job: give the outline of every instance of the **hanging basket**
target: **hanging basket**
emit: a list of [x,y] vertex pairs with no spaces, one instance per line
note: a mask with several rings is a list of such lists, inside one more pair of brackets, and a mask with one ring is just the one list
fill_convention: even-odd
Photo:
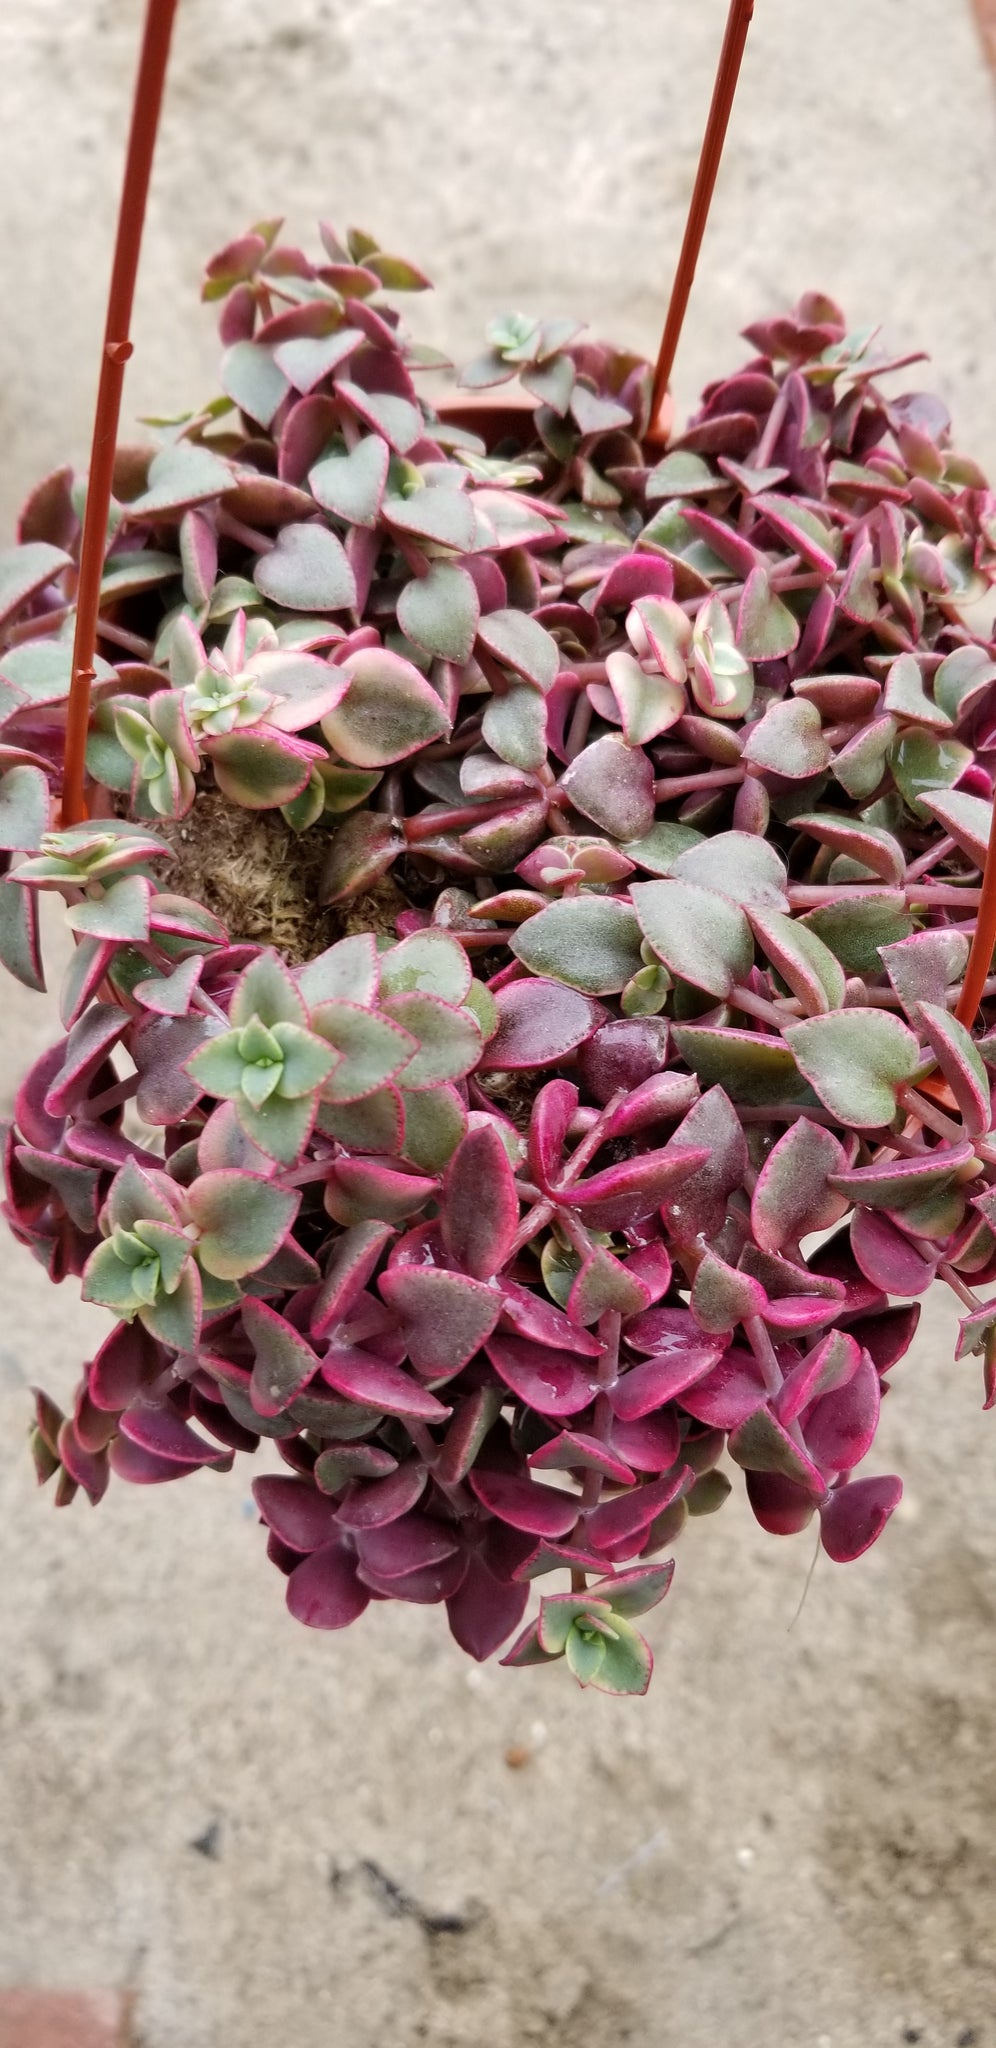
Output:
[[877,1538],[901,1495],[900,1480],[865,1470],[889,1373],[913,1340],[922,1294],[940,1277],[965,1306],[958,1354],[982,1353],[990,1403],[996,1352],[996,1147],[991,1136],[993,876],[983,878],[991,832],[996,650],[968,628],[966,609],[994,580],[996,507],[976,464],[953,451],[946,413],[819,294],[747,330],[748,356],[676,434],[666,391],[751,11],[734,0],[680,273],[657,369],[561,320],[498,319],[464,384],[431,403],[396,300],[426,280],[368,236],[325,228],[310,257],[256,225],[208,264],[204,293],[221,314],[220,398],[144,456],[113,461],[135,267],[173,7],[152,2],[140,69],[83,530],[69,472],[39,486],[3,568],[0,822],[8,861],[0,955],[19,981],[41,989],[37,895],[60,893],[77,943],[59,995],[65,1034],[23,1081],[7,1145],[7,1217],[18,1240],[117,1318],[66,1415],[39,1395],[34,1453],[58,1500],[223,1468],[273,1442],[254,1493],[292,1614],[312,1627],[341,1628],[377,1598],[442,1604],[463,1649],[516,1664],[564,1657],[581,1684],[641,1693],[652,1661],[633,1620],[665,1595],[683,1522],[722,1505],[727,1451],[764,1528],[789,1534],[816,1520],[831,1559],[854,1559]]

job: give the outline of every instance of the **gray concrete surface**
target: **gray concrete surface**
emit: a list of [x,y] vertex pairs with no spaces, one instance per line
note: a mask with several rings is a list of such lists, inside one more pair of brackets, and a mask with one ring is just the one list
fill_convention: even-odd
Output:
[[[0,1241],[0,1647],[0,1981],[134,1986],[143,2048],[523,2048],[892,2048],[988,2048],[996,2041],[994,1420],[982,1417],[976,1367],[951,1365],[953,1317],[934,1304],[888,1403],[875,1464],[905,1473],[908,1496],[879,1549],[845,1572],[821,1560],[798,1621],[811,1545],[764,1538],[737,1503],[683,1542],[674,1593],[652,1625],[659,1670],[645,1704],[585,1698],[557,1673],[468,1668],[430,1611],[376,1610],[345,1637],[310,1636],[288,1620],[248,1502],[249,1471],[147,1492],[119,1487],[100,1509],[57,1516],[33,1490],[22,1440],[29,1379],[67,1390],[101,1323],[68,1286],[55,1295],[25,1253]],[[651,348],[680,230],[723,14],[722,0],[505,0],[338,0],[183,0],[135,329],[128,411],[177,408],[214,390],[211,317],[194,302],[201,257],[256,216],[284,206],[298,235],[317,213],[366,223],[437,276],[434,331],[469,353],[488,313],[506,304],[585,312],[593,324]],[[964,0],[762,0],[679,370],[679,399],[735,356],[737,327],[817,282],[901,345],[926,345],[965,446],[996,468],[992,359],[995,238],[991,92]],[[4,528],[32,476],[84,452],[138,0],[37,0],[0,10],[0,437]],[[3,989],[2,1105],[53,1024],[50,1006]]]

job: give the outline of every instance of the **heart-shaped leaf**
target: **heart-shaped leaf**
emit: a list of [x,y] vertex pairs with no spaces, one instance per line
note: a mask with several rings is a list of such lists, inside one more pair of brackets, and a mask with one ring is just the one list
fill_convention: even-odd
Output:
[[648,673],[634,656],[624,649],[612,651],[606,658],[606,669],[610,686],[617,705],[625,739],[630,746],[642,746],[670,729],[687,710],[685,691],[681,684],[655,673]]
[[263,596],[284,608],[309,612],[326,612],[353,608],[357,602],[356,582],[352,568],[340,541],[326,526],[314,523],[296,523],[281,528],[272,551],[257,558],[253,572],[256,586]]
[[510,982],[496,993],[499,1027],[484,1048],[479,1062],[481,1071],[535,1068],[553,1065],[591,1037],[605,1020],[605,1011],[598,1002],[554,981],[538,977]]
[[920,1052],[916,1037],[900,1019],[881,1009],[857,1007],[818,1016],[787,1028],[784,1034],[800,1069],[826,1107],[847,1126],[856,1129],[876,1129],[890,1124],[896,1114],[899,1089],[912,1078],[919,1064]]
[[783,911],[788,909],[787,875],[784,863],[772,844],[752,833],[733,831],[720,833],[678,852],[668,868],[672,877],[714,890],[743,906],[765,910]]
[[828,766],[831,758],[831,749],[823,734],[821,717],[816,707],[803,698],[773,703],[758,722],[749,728],[743,750],[743,758],[755,766],[791,780],[805,779],[818,774]]
[[325,456],[309,473],[309,486],[318,504],[353,526],[375,527],[386,487],[390,456],[388,445],[379,435],[372,433],[362,437],[348,453]]
[[510,949],[534,974],[545,975],[594,997],[620,991],[641,966],[641,931],[635,915],[625,903],[609,896],[579,895],[553,902],[521,925],[510,943]]
[[[652,763],[641,748],[630,747],[622,737],[607,734],[582,750],[570,763],[562,779],[562,788],[571,805],[612,837],[625,842],[639,840],[649,834],[654,824],[654,776]],[[629,848],[631,858],[638,859]]]
[[594,1369],[570,1352],[557,1351],[523,1338],[496,1332],[489,1336],[486,1346],[488,1356],[503,1382],[526,1405],[537,1413],[556,1418],[574,1415],[591,1405],[595,1392]]
[[918,1009],[921,1025],[956,1100],[966,1130],[974,1139],[987,1135],[992,1121],[990,1084],[984,1063],[969,1033],[960,1021],[937,1004],[920,1000]]
[[632,885],[631,896],[639,925],[650,945],[675,975],[717,996],[726,997],[749,976],[753,962],[753,940],[744,910],[716,891],[687,881],[656,880]]
[[558,674],[560,659],[559,648],[554,636],[527,613],[512,609],[500,609],[486,613],[480,623],[478,637],[489,653],[544,691],[551,688]]
[[752,908],[748,912],[751,928],[767,956],[793,994],[801,1001],[808,1014],[816,1014],[842,1007],[845,1000],[845,975],[836,957],[815,933],[799,921],[774,910],[756,910]]
[[397,609],[398,623],[409,640],[429,655],[462,665],[470,659],[480,617],[480,603],[475,583],[467,570],[457,564],[436,561],[430,565],[426,574],[407,583],[399,595]]
[[845,1151],[833,1134],[801,1116],[772,1147],[757,1178],[751,1205],[751,1226],[758,1246],[773,1253],[794,1245],[811,1232],[828,1229],[846,1212],[847,1196],[830,1186],[830,1176],[844,1171],[847,1161]]
[[836,1562],[849,1562],[862,1555],[878,1538],[902,1497],[902,1483],[897,1477],[880,1477],[855,1481],[834,1490],[821,1510],[821,1539],[824,1550]]
[[346,326],[327,334],[297,334],[279,343],[273,352],[275,362],[294,389],[306,396],[338,365],[349,358],[365,341],[361,330]]
[[265,429],[269,426],[291,387],[289,381],[268,348],[250,340],[240,340],[227,350],[221,362],[221,388],[246,415]]
[[487,1122],[467,1131],[456,1148],[445,1176],[441,1214],[443,1239],[450,1257],[467,1273],[480,1280],[488,1280],[504,1266],[518,1225],[519,1205],[511,1164],[495,1123]]
[[493,1330],[501,1310],[501,1297],[496,1291],[462,1274],[440,1270],[395,1267],[383,1274],[379,1283],[381,1295],[400,1317],[410,1362],[416,1371],[432,1380],[448,1378],[466,1364]]
[[402,759],[449,732],[450,723],[441,700],[411,662],[384,648],[366,648],[347,658],[343,665],[350,677],[349,688],[340,703],[321,721],[323,733],[338,754],[358,767],[381,767]]

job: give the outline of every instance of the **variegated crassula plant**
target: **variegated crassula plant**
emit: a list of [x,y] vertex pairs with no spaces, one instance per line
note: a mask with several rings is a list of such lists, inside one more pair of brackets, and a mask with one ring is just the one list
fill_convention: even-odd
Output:
[[[901,1494],[899,1478],[856,1474],[935,1275],[964,1305],[959,1355],[981,1353],[990,1401],[996,1374],[996,1145],[990,1135],[996,980],[973,1034],[953,1014],[979,897],[996,759],[996,653],[968,624],[996,563],[996,504],[974,462],[953,451],[944,407],[895,381],[902,369],[819,295],[747,331],[751,354],[664,452],[648,439],[649,366],[559,320],[501,318],[463,382],[492,397],[429,402],[436,355],[412,343],[391,299],[426,280],[363,234],[323,233],[312,260],[261,223],[212,261],[204,292],[222,308],[221,396],[118,459],[90,725],[88,821],[58,829],[83,482],[65,469],[36,488],[0,567],[0,954],[14,977],[39,989],[38,892],[61,895],[76,942],[60,995],[64,1035],[22,1082],[7,1139],[7,1217],[19,1241],[116,1318],[66,1413],[39,1394],[34,1453],[60,1504],[120,1480],[156,1484],[269,1448],[253,1491],[292,1615],[320,1629],[347,1625],[374,1599],[442,1603],[461,1647],[518,1664],[564,1658],[581,1684],[640,1694],[652,1664],[638,1621],[668,1590],[674,1537],[730,1493],[725,1453],[763,1527],[787,1534],[814,1522],[832,1560],[855,1559],[877,1538]],[[212,852],[223,833],[245,866],[262,861],[263,922],[224,918],[211,890]],[[267,887],[302,878],[294,946],[265,924]]]

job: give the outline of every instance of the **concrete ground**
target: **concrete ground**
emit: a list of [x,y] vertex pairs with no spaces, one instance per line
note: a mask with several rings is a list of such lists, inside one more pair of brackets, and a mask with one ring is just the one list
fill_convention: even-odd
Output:
[[[821,1560],[797,1620],[812,1548],[763,1537],[737,1501],[683,1540],[674,1593],[651,1625],[659,1669],[645,1703],[582,1696],[562,1674],[468,1667],[429,1610],[375,1608],[346,1636],[311,1635],[289,1621],[249,1501],[250,1469],[146,1491],[118,1486],[95,1516],[81,1505],[60,1516],[33,1490],[23,1439],[28,1381],[67,1391],[103,1320],[0,1239],[0,1644],[0,1983],[133,1988],[143,2048],[524,2048],[893,2048],[991,2048],[996,2041],[996,1577],[992,1549],[996,1422],[981,1415],[977,1365],[952,1366],[954,1317],[933,1302],[887,1407],[875,1465],[904,1472],[908,1496],[878,1549],[847,1571]],[[367,224],[439,279],[430,328],[467,354],[493,309],[572,310],[650,350],[655,345],[725,12],[721,0],[504,0],[337,0],[183,0],[126,394],[129,413],[175,410],[214,391],[211,317],[194,303],[200,259],[254,218],[284,206],[298,235],[318,213]],[[996,239],[991,92],[968,0],[760,0],[729,149],[679,366],[678,400],[737,355],[737,327],[817,283],[843,300],[855,325],[881,318],[895,344],[928,347],[964,446],[996,470],[992,334]],[[34,0],[0,10],[0,423],[3,532],[30,480],[67,456],[83,460],[139,0]],[[54,1025],[50,1004],[3,989],[2,1105]]]

